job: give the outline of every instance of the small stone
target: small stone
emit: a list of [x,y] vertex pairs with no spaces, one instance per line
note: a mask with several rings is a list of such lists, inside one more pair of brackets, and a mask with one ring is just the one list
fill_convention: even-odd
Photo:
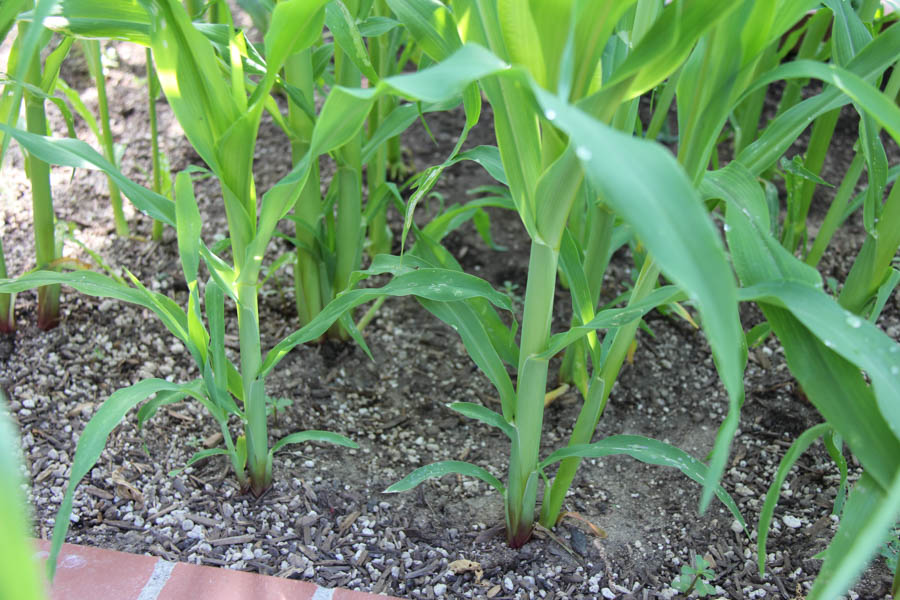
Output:
[[112,308],[115,302],[111,299],[106,299],[99,304],[98,309],[101,312],[106,312]]
[[434,586],[433,591],[436,596],[441,597],[446,593],[447,589],[446,584],[439,583]]
[[601,593],[603,597],[609,599],[607,600],[611,600],[615,598],[615,594],[607,587],[605,587],[601,589]]
[[29,397],[22,400],[21,405],[26,408],[31,409],[35,408],[35,402],[34,398]]
[[513,591],[514,587],[514,585],[512,579],[508,576],[506,576],[503,581],[503,585],[506,590],[509,591]]
[[252,560],[254,559],[254,555],[253,551],[249,548],[244,548],[241,553],[241,559],[246,560]]
[[222,508],[221,507],[223,517],[227,518],[231,518],[234,513],[234,509],[231,504],[226,502],[227,503],[223,503]]
[[794,529],[801,528],[802,524],[801,520],[795,517],[790,515],[786,515],[782,519],[785,525],[790,528]]
[[741,533],[743,530],[743,528],[739,521],[735,520],[733,520],[731,524],[731,530],[736,533]]
[[181,526],[184,531],[191,531],[194,527],[194,522],[190,519],[184,519],[186,520],[182,521]]

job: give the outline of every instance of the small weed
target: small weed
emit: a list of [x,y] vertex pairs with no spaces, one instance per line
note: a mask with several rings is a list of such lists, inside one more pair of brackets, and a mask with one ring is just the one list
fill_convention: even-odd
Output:
[[681,574],[674,579],[671,584],[673,588],[681,592],[687,597],[694,589],[700,597],[705,597],[716,593],[715,587],[708,582],[715,578],[715,573],[710,567],[710,563],[702,557],[698,556],[694,556],[691,565],[682,565]]

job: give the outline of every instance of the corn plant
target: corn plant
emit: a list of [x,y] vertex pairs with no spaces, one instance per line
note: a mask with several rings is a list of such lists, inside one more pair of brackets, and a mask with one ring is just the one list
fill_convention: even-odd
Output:
[[[173,0],[143,3],[144,15],[129,11],[114,30],[113,12],[102,24],[105,35],[142,40],[150,46],[163,91],[191,143],[220,182],[229,228],[232,265],[214,253],[200,239],[201,222],[189,171],[176,176],[175,203],[125,178],[114,165],[81,141],[50,138],[2,125],[2,129],[33,155],[53,164],[101,169],[115,181],[130,200],[153,217],[177,228],[179,256],[190,293],[186,310],[167,297],[147,290],[131,275],[130,282],[93,272],[54,273],[42,270],[0,284],[0,292],[14,292],[40,285],[64,283],[87,294],[121,299],[150,308],[188,348],[202,376],[192,382],[174,383],[152,378],[113,393],[88,423],[77,447],[70,481],[56,522],[49,570],[64,538],[76,485],[98,459],[110,431],[132,407],[155,395],[138,416],[142,420],[152,415],[159,405],[190,397],[202,403],[220,425],[226,447],[197,452],[187,464],[212,455],[227,454],[242,488],[259,496],[272,483],[272,454],[285,445],[315,440],[356,447],[348,438],[328,432],[308,431],[291,434],[269,447],[267,429],[267,400],[259,334],[258,285],[265,251],[279,220],[287,214],[309,175],[313,158],[339,147],[347,141],[340,115],[318,123],[308,156],[262,197],[259,210],[251,168],[256,136],[262,112],[274,103],[269,93],[289,55],[312,44],[321,33],[326,1],[289,0],[278,4],[265,39],[265,72],[249,93],[242,65],[248,49],[242,33],[228,27],[228,69],[224,78],[212,42],[194,27],[181,4]],[[235,366],[224,355],[225,296],[236,302],[241,361]],[[229,429],[229,417],[237,416],[243,431],[234,439]],[[90,12],[91,3],[69,2],[64,10]],[[72,19],[83,36],[91,33],[88,21]],[[200,274],[201,258],[211,276],[203,289]]]
[[[13,76],[6,84],[0,108],[7,123],[18,121],[19,110],[24,98],[26,126],[29,131],[42,135],[48,132],[44,103],[54,88],[59,69],[73,42],[73,38],[64,38],[48,56],[42,65],[39,49],[50,42],[50,32],[38,27],[29,27],[27,23],[19,21],[18,36],[13,44],[7,69]],[[59,250],[55,234],[56,225],[50,183],[50,169],[48,164],[36,157],[26,153],[25,161],[26,173],[31,184],[35,251],[35,261],[38,268],[51,267],[59,256]],[[38,326],[42,329],[50,329],[56,326],[59,320],[59,286],[51,285],[38,289]],[[11,330],[14,325],[12,302],[4,299],[3,304],[5,329]],[[9,140],[4,136],[0,153],[0,164]]]

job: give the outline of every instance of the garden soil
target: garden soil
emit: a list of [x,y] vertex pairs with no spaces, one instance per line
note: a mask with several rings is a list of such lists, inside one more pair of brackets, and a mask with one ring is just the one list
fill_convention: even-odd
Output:
[[[766,575],[758,574],[756,536],[761,505],[778,463],[798,434],[822,420],[787,370],[780,345],[772,338],[751,351],[745,382],[747,397],[722,484],[737,502],[749,528],[747,534],[719,502],[699,515],[700,486],[676,471],[618,456],[584,461],[564,505],[569,514],[553,531],[539,530],[520,550],[506,547],[501,497],[483,482],[449,475],[402,494],[384,494],[385,488],[419,466],[440,460],[465,460],[485,467],[502,480],[510,448],[502,433],[447,409],[452,401],[475,402],[500,410],[495,390],[468,357],[458,335],[409,298],[389,299],[364,331],[373,359],[353,344],[329,342],[295,348],[268,378],[267,393],[290,403],[271,418],[271,441],[298,430],[323,429],[345,434],[360,443],[357,451],[314,443],[284,448],[274,459],[274,486],[259,499],[240,493],[225,456],[210,457],[175,475],[196,450],[222,444],[217,425],[197,402],[166,405],[139,430],[134,410],[113,432],[99,462],[78,488],[68,541],[206,565],[245,570],[409,598],[677,598],[671,582],[696,554],[712,563],[718,595],[733,598],[803,598],[822,563],[817,558],[837,529],[832,510],[839,483],[838,469],[819,443],[802,456],[784,484],[769,539]],[[146,309],[63,290],[61,325],[48,333],[36,329],[36,295],[22,292],[16,302],[17,333],[0,341],[0,379],[20,427],[31,479],[36,535],[48,539],[65,488],[76,443],[85,424],[111,392],[150,376],[186,382],[199,376],[185,348]],[[702,459],[708,454],[728,404],[702,332],[681,317],[648,314],[632,360],[625,364],[594,439],[614,434],[639,434],[667,441]],[[128,207],[132,237],[115,238],[104,178],[99,173],[55,167],[53,177],[57,218],[71,228],[64,255],[98,268],[87,247],[118,273],[127,269],[149,287],[186,305],[186,290],[173,231],[166,230],[160,243],[150,241],[150,220]],[[510,294],[520,320],[529,248],[524,228],[513,213],[491,211],[492,249],[469,223],[444,241],[464,268]],[[123,149],[125,173],[146,184],[150,167],[150,141],[142,50],[123,44],[111,47],[109,77],[113,134]],[[1,178],[4,250],[12,276],[33,267],[30,195],[15,144]],[[460,133],[464,117],[457,112],[427,115],[404,136],[405,162],[414,172],[443,161]],[[260,305],[263,346],[269,348],[297,327],[290,269],[280,269],[262,287]],[[474,189],[493,181],[478,165],[463,162],[447,170],[415,217],[423,223],[444,206],[469,200]],[[255,165],[260,195],[290,168],[289,143],[268,119],[261,129]],[[569,389],[545,410],[542,456],[566,444],[582,400]],[[865,234],[860,224],[852,221],[840,231],[821,267],[822,275],[843,281]],[[160,100],[161,142],[175,171],[201,162]],[[227,233],[217,185],[208,179],[196,184],[207,243]],[[850,158],[857,125],[850,111],[844,113],[824,177],[837,184]],[[879,556],[850,597],[886,598],[892,578]],[[94,111],[97,96],[82,59],[68,59],[62,75]],[[632,263],[628,248],[617,251],[602,294],[608,301],[624,291]],[[893,339],[900,337],[900,306],[895,293],[879,323]],[[487,104],[480,124],[470,135],[465,147],[493,142],[490,111]],[[558,289],[553,331],[565,329],[571,311],[566,290]],[[831,197],[823,188],[814,200],[812,235]],[[271,259],[291,250],[289,242],[278,238],[269,247]],[[228,353],[237,356],[236,327],[230,322]],[[761,317],[748,306],[743,314],[748,330]],[[95,143],[84,123],[77,119],[79,137]],[[55,130],[65,131],[59,113],[50,108]],[[390,219],[397,237],[401,218]],[[851,461],[851,481],[861,472]],[[324,182],[332,167],[323,162]]]

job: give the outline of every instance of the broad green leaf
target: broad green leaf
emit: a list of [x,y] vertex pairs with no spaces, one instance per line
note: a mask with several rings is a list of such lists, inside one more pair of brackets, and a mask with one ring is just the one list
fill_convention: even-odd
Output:
[[[258,376],[264,376],[295,346],[317,338],[327,330],[329,326],[348,310],[382,296],[403,296],[412,295],[441,302],[455,301],[478,297],[483,297],[495,305],[506,310],[512,310],[509,298],[491,287],[487,282],[471,275],[442,269],[420,269],[397,276],[381,288],[354,289],[341,294],[327,305],[315,319],[301,329],[296,331],[277,344],[266,356]],[[4,291],[0,285],[0,291]]]
[[188,283],[196,281],[200,261],[199,254],[201,228],[202,224],[198,207],[194,193],[190,174],[182,170],[176,177],[175,190],[176,220],[176,227],[179,255],[183,271]]
[[135,183],[126,177],[113,165],[89,145],[77,139],[53,138],[38,135],[0,124],[0,130],[15,139],[31,154],[50,164],[103,171],[113,179],[123,192],[136,207],[151,217],[174,227],[175,223],[175,212],[174,205],[170,200]]
[[[882,380],[891,372],[900,351],[891,352],[891,348],[898,348],[881,333],[871,334],[872,326],[855,328],[853,319],[848,323],[847,314],[822,292],[819,274],[800,261],[784,254],[784,250],[771,241],[769,232],[758,224],[765,217],[752,208],[756,191],[748,181],[739,189],[748,190],[743,198],[722,194],[728,202],[726,214],[726,235],[738,275],[746,286],[761,285],[772,297],[761,304],[762,310],[784,347],[788,365],[814,405],[842,436],[867,470],[885,487],[889,485],[896,465],[888,457],[900,456],[900,443],[879,409],[884,402],[876,399],[875,388],[863,380],[859,369],[836,352],[852,356],[857,343],[873,344],[879,352],[863,359],[867,365],[874,364],[876,375]],[[819,316],[808,314],[807,302],[830,315],[834,322],[822,324]],[[728,176],[739,182],[741,174],[747,179],[749,172],[735,168]],[[862,343],[859,329],[875,337]],[[880,389],[892,389],[896,383],[881,381]],[[832,343],[830,348],[807,328],[815,327],[821,339]],[[780,306],[799,309],[797,318]],[[838,341],[850,344],[850,349],[836,349]],[[741,290],[741,298],[750,299],[752,292]],[[783,288],[786,300],[777,299]],[[809,323],[801,323],[800,318],[807,318]],[[742,207],[741,200],[750,202]]]
[[677,468],[690,478],[704,486],[711,485],[716,495],[746,530],[746,525],[735,502],[719,483],[717,478],[706,465],[682,450],[669,444],[650,438],[634,435],[613,435],[594,443],[569,446],[556,451],[539,464],[539,469],[543,469],[568,457],[595,458],[619,454],[626,454],[645,463]]
[[75,490],[82,479],[95,465],[106,445],[109,434],[123,419],[128,411],[153,394],[162,391],[178,391],[196,397],[200,395],[198,390],[203,383],[198,380],[182,384],[169,382],[159,379],[146,379],[128,387],[118,390],[112,394],[100,406],[87,424],[78,441],[73,459],[69,481],[59,509],[56,515],[49,557],[47,563],[49,577],[52,581],[56,566],[56,560],[68,529]]
[[838,531],[828,548],[819,574],[808,596],[809,600],[825,600],[838,597],[846,592],[859,576],[884,539],[885,532],[895,525],[900,514],[900,471],[898,469],[889,488],[881,488],[868,473],[863,473],[852,490],[844,510]]
[[489,484],[502,494],[506,492],[505,488],[500,481],[486,470],[473,464],[461,461],[442,461],[418,468],[400,481],[393,484],[386,489],[383,493],[396,493],[410,490],[428,479],[437,478],[450,474],[458,474],[477,478]]
[[740,2],[720,2],[716,0],[700,0],[693,2],[677,2],[669,4],[637,46],[614,74],[610,81],[604,83],[605,87],[625,84],[628,88],[622,100],[630,99],[654,87],[684,62],[699,37],[731,12],[741,6]]
[[25,483],[22,474],[24,467],[17,430],[9,413],[5,395],[0,390],[0,489],[5,490],[0,496],[0,528],[3,532],[3,542],[0,546],[0,597],[27,600],[41,600],[47,597],[34,558],[34,549],[31,538],[32,534],[26,495],[23,491]]
[[[149,45],[150,15],[144,6],[139,2],[134,1],[120,2],[111,2],[100,0],[61,0],[44,21],[44,26],[52,30],[79,38],[96,39],[114,39],[132,42],[143,45]],[[22,20],[31,21],[34,15],[30,12],[22,15]]]
[[267,68],[266,83],[261,87],[267,95],[276,75],[280,70],[289,56],[308,48],[318,40],[321,35],[325,16],[323,9],[328,0],[281,0],[275,6],[269,28],[265,35],[265,55]]
[[493,411],[482,405],[468,402],[455,402],[448,405],[451,409],[470,418],[480,421],[485,424],[498,428],[511,439],[515,436],[515,427],[508,422],[503,416]]
[[323,442],[355,449],[359,447],[355,442],[342,435],[326,431],[310,430],[290,434],[282,438],[272,446],[269,452],[271,456],[286,445],[304,443],[304,442],[313,441]]
[[386,0],[391,10],[410,32],[418,44],[428,56],[436,61],[440,61],[446,58],[459,48],[462,44],[456,28],[456,23],[452,15],[445,5],[437,0]]
[[327,4],[325,11],[325,23],[334,38],[335,42],[362,74],[373,84],[377,83],[380,78],[373,66],[366,46],[358,29],[354,18],[342,1],[336,0]]
[[831,430],[831,426],[825,423],[809,428],[796,438],[780,461],[774,478],[770,484],[761,510],[759,519],[757,548],[759,573],[761,577],[765,575],[765,565],[767,554],[766,546],[770,526],[783,484],[795,462],[808,448],[811,444]]
[[165,0],[151,5],[148,0],[141,0],[152,13],[151,44],[159,81],[171,107],[193,147],[214,172],[222,176],[222,166],[220,162],[218,141],[239,116],[239,109],[222,74],[212,45],[208,39],[194,27],[188,15],[178,0]]
[[359,28],[360,34],[364,37],[379,37],[389,32],[402,24],[398,21],[389,17],[377,16],[371,16],[359,24]]
[[858,106],[877,121],[896,140],[900,140],[900,110],[894,102],[850,68],[853,63],[846,68],[811,60],[797,60],[780,66],[771,72],[763,81],[768,81],[797,78],[814,78],[819,79],[833,86],[849,98]]
[[770,217],[767,202],[764,193],[757,180],[750,171],[737,162],[732,162],[724,168],[705,175],[700,189],[706,199],[719,198],[728,202],[726,230],[732,257],[741,280],[747,284],[763,281],[769,278],[794,280],[813,287],[822,288],[821,277],[816,269],[800,262],[769,232]]
[[836,301],[819,289],[807,287],[803,284],[789,281],[770,281],[756,284],[740,291],[740,298],[785,308],[830,349],[866,372],[872,383],[879,408],[896,436],[900,439],[900,403],[896,402],[900,395],[900,345],[872,323],[842,308]]

